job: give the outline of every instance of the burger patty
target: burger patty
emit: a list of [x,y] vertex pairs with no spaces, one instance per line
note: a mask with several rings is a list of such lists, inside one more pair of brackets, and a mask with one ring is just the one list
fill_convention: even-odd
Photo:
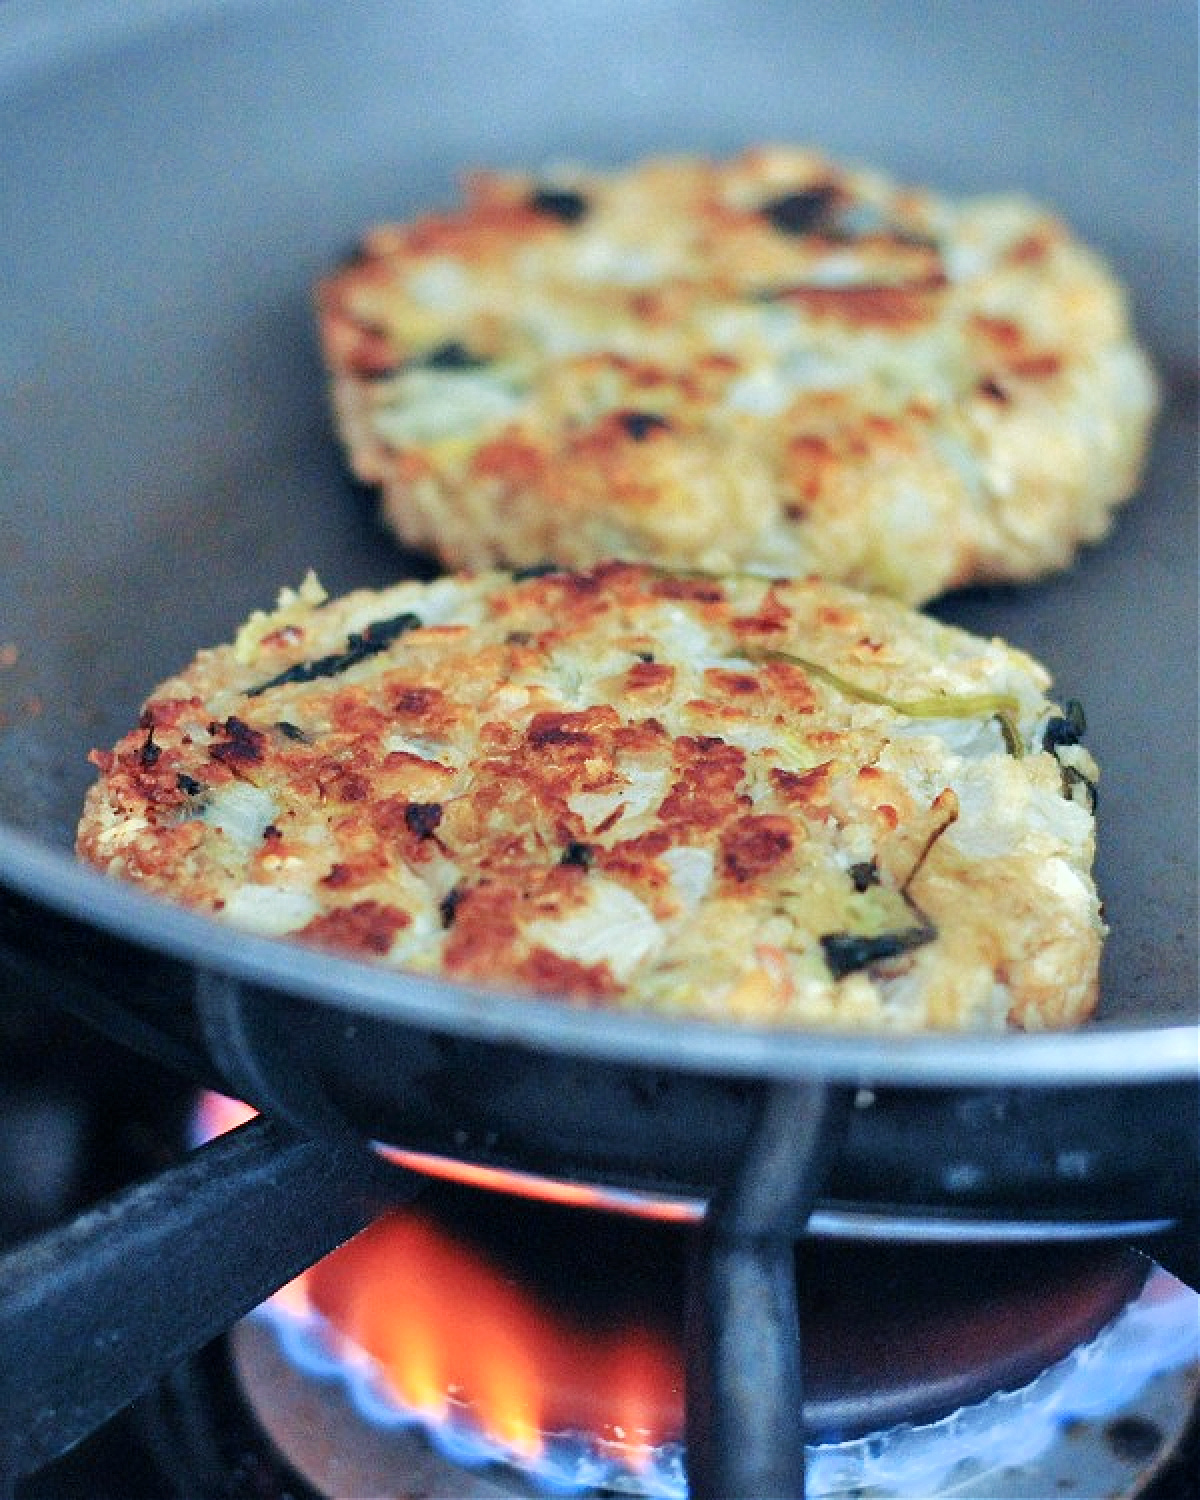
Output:
[[917,603],[970,582],[1031,579],[1068,564],[1079,544],[1102,537],[1115,507],[1135,490],[1156,403],[1156,381],[1132,336],[1122,292],[1106,268],[1051,215],[1017,196],[986,196],[956,202],[796,148],[762,147],[725,162],[667,157],[608,173],[561,166],[537,175],[481,172],[469,177],[462,207],[370,231],[358,256],[319,285],[319,320],[339,430],[355,474],[382,489],[385,516],[399,538],[455,567],[586,565],[614,556],[712,570],[799,576],[812,572]]
[[874,1029],[1048,1027],[1078,1023],[1094,1005],[1103,928],[1091,875],[1095,764],[1081,745],[1082,714],[1047,701],[1047,673],[1027,655],[828,581],[719,576],[614,561],[587,570],[450,576],[327,600],[313,576],[153,692],[136,727],[111,750],[92,754],[101,776],[89,792],[78,835],[79,855],[102,869],[248,930],[461,981],[558,996],[571,1003],[766,1024]]

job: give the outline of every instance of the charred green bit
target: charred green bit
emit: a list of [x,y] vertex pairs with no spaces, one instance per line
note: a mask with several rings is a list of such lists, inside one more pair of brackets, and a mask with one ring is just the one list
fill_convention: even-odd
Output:
[[926,858],[931,847],[957,816],[953,809],[934,831],[909,874],[898,887],[882,877],[875,859],[850,867],[856,894],[847,901],[845,927],[819,936],[827,966],[835,978],[900,955],[934,940],[939,935],[935,924],[908,891],[912,880]]
[[851,865],[848,872],[857,892],[862,893],[872,886],[879,884],[879,875],[876,861],[873,857],[870,861],[859,862]]
[[751,659],[785,662],[799,667],[808,674],[851,699],[885,707],[906,717],[918,719],[956,719],[987,716],[994,717],[998,722],[1007,752],[1015,758],[1021,758],[1024,750],[1018,726],[1020,706],[1014,695],[999,693],[940,694],[913,700],[900,700],[849,680],[814,661],[788,652],[769,650],[752,654]]
[[439,903],[439,913],[443,927],[447,929],[453,925],[458,907],[465,894],[463,886],[456,886],[446,893]]
[[522,567],[512,572],[512,577],[515,582],[522,582],[532,580],[560,572],[561,568],[558,564],[547,562]]
[[1063,715],[1052,716],[1046,724],[1042,738],[1042,748],[1059,760],[1062,783],[1062,795],[1069,800],[1076,800],[1074,795],[1076,787],[1082,787],[1089,812],[1095,812],[1098,800],[1098,789],[1095,782],[1076,766],[1065,761],[1057,754],[1060,749],[1073,747],[1080,744],[1086,731],[1086,718],[1080,701],[1072,699],[1067,702]]
[[774,198],[762,205],[760,212],[780,232],[791,235],[811,234],[828,227],[834,211],[839,205],[841,196],[837,187],[829,182],[812,188],[787,193]]
[[1063,715],[1050,718],[1043,733],[1042,748],[1052,754],[1058,746],[1079,744],[1086,731],[1086,720],[1083,708],[1079,701],[1072,699],[1067,702]]
[[539,187],[530,195],[529,205],[536,212],[556,218],[568,225],[576,224],[584,218],[589,207],[584,195],[574,190]]
[[623,429],[635,442],[644,441],[652,432],[669,430],[670,424],[666,418],[653,412],[634,410],[625,410],[620,413],[618,418]]
[[139,764],[148,770],[155,765],[161,756],[161,748],[154,742],[155,716],[153,706],[148,706],[143,711],[139,719],[139,727],[146,731],[146,736],[138,753]]
[[221,724],[213,723],[209,725],[209,733],[215,735],[222,732],[226,737],[224,741],[209,746],[208,756],[234,769],[237,765],[256,764],[263,760],[267,736],[232,714]]
[[937,930],[930,922],[911,927],[872,935],[839,932],[822,935],[819,939],[827,966],[835,980],[863,969],[876,962],[896,957],[926,944],[936,938]]
[[472,352],[466,345],[457,340],[450,340],[435,347],[414,363],[423,368],[446,371],[468,370],[484,368],[488,362],[485,358]]
[[401,635],[422,625],[420,618],[408,611],[392,618],[371,623],[361,632],[353,632],[348,635],[346,647],[343,651],[312,660],[294,664],[267,681],[247,690],[246,697],[256,697],[274,688],[288,684],[309,682],[321,678],[340,674],[370,657],[383,651]]
[[563,865],[579,867],[586,870],[591,867],[594,857],[594,852],[591,846],[582,842],[572,840],[566,846],[560,861]]
[[152,723],[147,730],[146,737],[138,752],[139,764],[148,769],[154,766],[161,756],[162,750],[154,741],[154,727]]
[[190,798],[200,795],[204,789],[203,783],[188,774],[181,772],[176,775],[176,787]]
[[306,744],[311,744],[312,740],[310,735],[298,726],[288,721],[280,720],[275,723],[276,729],[287,738],[295,742]]
[[405,822],[410,831],[422,839],[431,837],[441,822],[443,814],[442,804],[436,803],[429,803],[409,802],[405,809]]

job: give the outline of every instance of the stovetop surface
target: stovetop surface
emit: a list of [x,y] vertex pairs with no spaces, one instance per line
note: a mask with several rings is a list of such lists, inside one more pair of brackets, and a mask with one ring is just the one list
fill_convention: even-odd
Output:
[[[0,1243],[16,1243],[177,1158],[193,1103],[191,1091],[155,1066],[121,1051],[65,1016],[10,1004],[0,1019]],[[314,1491],[272,1452],[238,1394],[227,1341],[222,1338],[66,1457],[18,1486],[15,1500],[321,1500]],[[1144,1500],[1200,1500],[1200,1423],[1195,1412],[1180,1451],[1144,1493]]]

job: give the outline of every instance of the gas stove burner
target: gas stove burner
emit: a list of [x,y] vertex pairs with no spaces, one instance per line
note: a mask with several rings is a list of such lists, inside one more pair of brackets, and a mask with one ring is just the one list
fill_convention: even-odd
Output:
[[[926,1425],[904,1425],[851,1442],[813,1445],[808,1450],[807,1500],[844,1500],[870,1493],[874,1500],[931,1500],[950,1495],[967,1500],[1040,1500],[1052,1494],[1071,1500],[1129,1500],[1143,1493],[1180,1442],[1200,1392],[1196,1296],[1164,1272],[1155,1270],[1140,1297],[1100,1337],[1017,1392],[1001,1394]],[[258,1314],[239,1325],[232,1337],[235,1369],[261,1424],[279,1451],[321,1496],[338,1500],[474,1500],[478,1497],[535,1497],[548,1489],[512,1468],[465,1469],[440,1454],[416,1425],[393,1412],[390,1422],[366,1421],[340,1381],[313,1379],[288,1358],[270,1321]],[[687,1491],[674,1459],[639,1485],[632,1477],[605,1492],[682,1497]],[[573,1493],[593,1496],[598,1490],[577,1484]]]
[[[1134,1496],[1178,1443],[1200,1387],[1200,1299],[1178,1281],[1131,1252],[1025,1256],[1015,1275],[1009,1255],[837,1247],[838,1269],[831,1279],[823,1246],[801,1250],[801,1282],[807,1289],[806,1493],[811,1500],[869,1493],[881,1500],[932,1500],[936,1496]],[[281,1454],[321,1495],[340,1500],[387,1497],[626,1493],[680,1500],[687,1494],[682,1447],[676,1437],[642,1449],[636,1463],[623,1466],[593,1444],[555,1439],[539,1462],[517,1468],[500,1443],[473,1435],[457,1410],[449,1424],[431,1422],[400,1401],[380,1365],[358,1350],[347,1360],[345,1342],[294,1288],[237,1327],[232,1338],[235,1369],[253,1412]],[[633,1238],[650,1236],[633,1257],[658,1268],[646,1297],[660,1306],[675,1275],[664,1226],[638,1226]],[[907,1304],[886,1317],[880,1312],[899,1283],[909,1289]],[[541,1210],[532,1237],[541,1241],[547,1211]],[[984,1259],[1000,1277],[986,1284]],[[603,1257],[620,1273],[620,1253]]]

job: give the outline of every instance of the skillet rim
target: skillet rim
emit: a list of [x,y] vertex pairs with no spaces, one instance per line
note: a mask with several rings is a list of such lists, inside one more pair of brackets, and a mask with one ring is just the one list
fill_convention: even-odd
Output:
[[465,986],[317,951],[299,944],[247,934],[91,870],[24,834],[0,827],[0,888],[9,888],[64,916],[191,967],[321,1004],[443,1034],[583,1058],[694,1073],[775,1080],[815,1079],[887,1087],[1126,1085],[1200,1078],[1200,1026],[1167,1022],[1136,1027],[1100,1021],[1069,1032],[886,1034],[740,1027],[646,1014],[580,1009],[555,1000]]

